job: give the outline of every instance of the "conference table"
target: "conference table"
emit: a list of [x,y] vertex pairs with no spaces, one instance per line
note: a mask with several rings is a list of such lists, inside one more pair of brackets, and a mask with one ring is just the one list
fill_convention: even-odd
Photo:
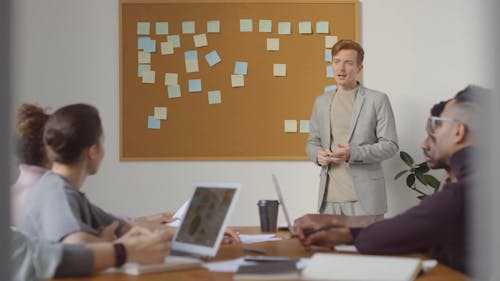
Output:
[[[215,257],[206,261],[220,261],[238,258],[245,255],[250,255],[242,249],[247,246],[255,249],[265,250],[265,255],[272,256],[289,256],[293,258],[309,257],[318,252],[333,253],[343,253],[341,252],[335,252],[329,249],[317,247],[310,249],[303,248],[296,238],[289,238],[288,232],[279,232],[276,234],[284,239],[280,240],[263,242],[247,245],[236,244],[230,245],[222,245]],[[74,278],[54,279],[52,280],[75,281],[83,280],[102,281],[127,281],[131,280],[150,281],[190,281],[219,280],[224,281],[229,280],[233,280],[233,273],[215,272],[211,272],[204,268],[191,269],[150,274],[145,274],[137,276],[121,274],[108,274],[96,275],[89,277]],[[420,275],[416,280],[421,281],[452,281],[472,280],[469,277],[442,264],[438,264],[437,266]],[[231,228],[243,234],[260,234],[260,228],[256,227],[233,227]],[[424,257],[420,255],[405,255],[411,256]]]

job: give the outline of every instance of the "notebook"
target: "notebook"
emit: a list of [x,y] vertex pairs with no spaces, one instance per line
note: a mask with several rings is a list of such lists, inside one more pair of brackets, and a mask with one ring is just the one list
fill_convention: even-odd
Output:
[[308,264],[302,272],[301,277],[304,280],[321,280],[366,281],[411,281],[415,279],[422,269],[422,264],[421,260],[417,258],[413,258],[386,256],[358,255],[338,254],[315,253],[312,257]]
[[282,206],[283,211],[287,225],[288,230],[293,234],[293,229],[289,215],[281,190],[278,180],[276,176],[277,175],[272,174],[272,177],[275,189],[278,196],[279,201],[281,206]]
[[296,266],[296,260],[290,260],[288,261],[268,262],[258,263],[255,265],[240,265],[237,271],[233,276],[233,280],[278,280],[287,279],[285,280],[298,279],[299,277],[299,272]]
[[212,257],[216,255],[223,237],[225,229],[235,205],[241,188],[241,184],[235,183],[211,182],[197,183],[197,185],[189,201],[185,215],[176,231],[171,243],[171,255],[167,256],[164,263],[160,264],[146,265],[141,265],[133,263],[128,263],[120,268],[115,268],[107,271],[108,273],[117,272],[136,275],[146,273],[178,270],[199,267],[203,264],[199,257]]

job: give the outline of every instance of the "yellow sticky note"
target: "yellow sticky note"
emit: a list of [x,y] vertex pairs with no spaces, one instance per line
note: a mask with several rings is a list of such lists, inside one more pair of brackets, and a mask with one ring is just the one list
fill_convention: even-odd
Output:
[[144,71],[142,74],[142,83],[154,84],[155,80],[155,71]]
[[312,34],[312,27],[311,22],[307,21],[301,21],[303,22],[299,22],[299,33],[302,34]]
[[244,85],[244,75],[231,75],[231,81],[232,87],[243,87]]
[[200,35],[195,35],[193,36],[194,42],[195,47],[199,47],[208,46],[208,44],[206,34],[198,34]]
[[309,120],[300,120],[299,125],[299,129],[300,133],[308,133],[310,132],[309,127]]
[[282,77],[286,76],[286,64],[273,64],[273,75],[275,76]]
[[297,132],[297,120],[284,120],[284,131],[287,133],[292,133]]
[[267,38],[267,50],[270,51],[279,51],[279,39],[277,38]]
[[328,48],[332,48],[333,46],[338,40],[337,36],[325,36],[325,47]]
[[185,60],[186,73],[187,72],[189,73],[194,72],[199,72],[198,60]]
[[138,53],[138,63],[143,64],[150,64],[151,62],[151,54],[146,52],[140,51]]
[[178,74],[176,73],[165,73],[165,85],[177,85],[178,83]]
[[155,119],[162,120],[167,120],[167,108],[165,107],[154,107],[154,115]]
[[161,42],[160,47],[161,45],[161,53],[162,55],[169,54],[174,54],[174,44],[171,42]]

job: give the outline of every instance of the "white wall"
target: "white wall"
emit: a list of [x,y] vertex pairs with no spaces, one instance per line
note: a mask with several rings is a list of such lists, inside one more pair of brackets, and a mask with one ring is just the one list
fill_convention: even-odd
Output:
[[[123,162],[119,162],[118,53],[118,0],[15,0],[14,4],[13,79],[15,106],[22,102],[32,101],[54,108],[73,102],[87,102],[96,105],[101,113],[105,129],[107,154],[98,175],[89,178],[84,189],[92,201],[110,211],[130,215],[142,215],[178,207],[189,196],[193,183],[202,180],[240,181],[244,187],[238,206],[231,220],[231,225],[254,225],[258,223],[256,203],[258,199],[275,198],[270,175],[275,172],[281,180],[292,217],[315,211],[319,169],[307,161],[244,161]],[[470,82],[485,84],[487,76],[482,67],[486,60],[482,57],[481,28],[476,1],[460,0],[362,0],[361,5],[361,41],[366,51],[365,67],[363,77],[365,85],[388,93],[395,112],[401,149],[409,152],[421,161],[419,145],[424,135],[424,124],[430,108],[436,102],[450,97]],[[416,203],[415,194],[405,188],[402,180],[394,184],[392,177],[403,167],[397,157],[384,163],[389,199],[389,215],[393,215]]]

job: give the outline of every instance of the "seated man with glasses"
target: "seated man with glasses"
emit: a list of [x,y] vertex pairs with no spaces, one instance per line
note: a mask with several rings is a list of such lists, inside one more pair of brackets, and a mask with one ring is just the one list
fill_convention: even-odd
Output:
[[[465,264],[467,256],[465,235],[467,231],[465,220],[466,213],[465,194],[466,189],[470,187],[474,173],[471,159],[474,150],[475,124],[479,120],[483,110],[479,104],[490,96],[487,90],[474,86],[469,86],[447,102],[440,117],[431,117],[427,124],[427,136],[426,141],[432,143],[430,159],[436,163],[449,166],[455,181],[446,183],[441,191],[432,195],[425,199],[418,205],[395,217],[374,223],[365,228],[353,227],[357,223],[363,220],[363,216],[355,217],[310,214],[297,219],[294,226],[301,242],[305,246],[315,245],[331,247],[335,245],[353,243],[360,252],[366,254],[398,254],[435,251],[437,261],[463,272],[468,271]],[[335,225],[336,227],[309,235],[303,233],[329,225]]]

